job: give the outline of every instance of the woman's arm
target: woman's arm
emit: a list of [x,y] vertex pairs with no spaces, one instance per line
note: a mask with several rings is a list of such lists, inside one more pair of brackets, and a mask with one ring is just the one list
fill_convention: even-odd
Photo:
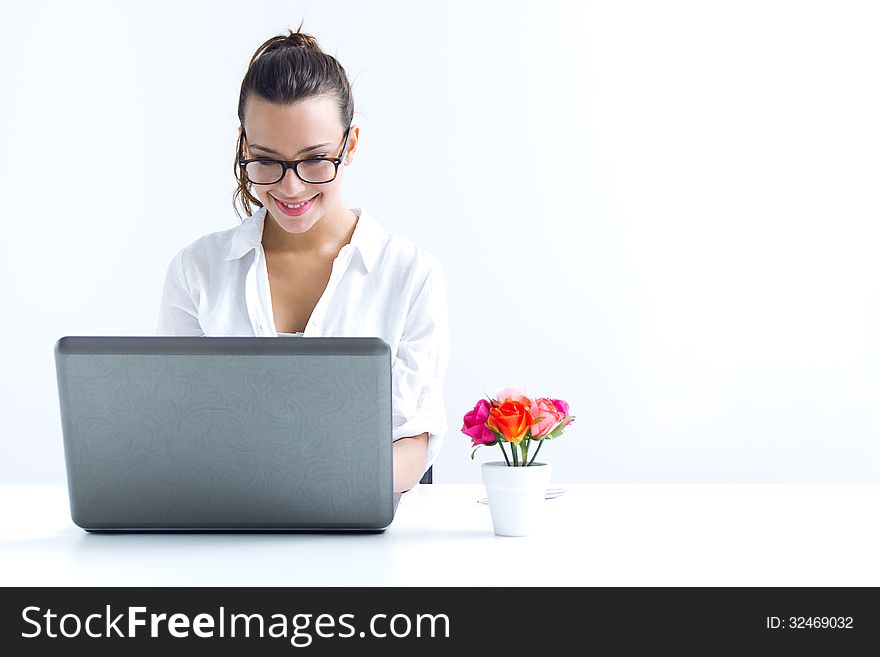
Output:
[[397,440],[393,443],[393,488],[395,493],[405,492],[417,484],[423,475],[425,470],[427,451],[428,433],[425,432],[416,436],[405,437]]
[[416,485],[426,470],[426,464],[437,456],[446,428],[443,386],[447,366],[450,341],[445,281],[442,268],[433,259],[424,281],[410,303],[405,325],[392,362],[392,422],[394,490],[400,493]]

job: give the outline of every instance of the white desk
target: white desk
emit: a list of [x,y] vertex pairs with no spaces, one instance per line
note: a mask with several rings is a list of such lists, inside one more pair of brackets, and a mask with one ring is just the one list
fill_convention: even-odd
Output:
[[368,535],[272,534],[223,534],[97,535],[84,532],[70,521],[66,487],[62,485],[0,485],[0,586],[98,585],[113,586],[505,586],[880,586],[880,484],[772,485],[565,485],[565,495],[546,502],[547,519],[542,533],[518,538],[494,536],[488,507],[475,503],[485,493],[482,485],[446,484],[422,485],[404,495],[392,526],[385,533]]

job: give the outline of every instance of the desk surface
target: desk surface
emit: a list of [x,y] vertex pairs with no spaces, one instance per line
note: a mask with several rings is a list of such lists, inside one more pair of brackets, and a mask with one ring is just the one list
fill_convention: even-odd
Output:
[[525,537],[494,536],[489,509],[476,501],[486,493],[481,484],[422,484],[403,496],[394,522],[385,533],[368,535],[274,534],[88,534],[71,523],[65,485],[0,484],[0,586],[506,586],[880,586],[880,485],[874,484],[648,484],[595,484],[563,485],[566,494],[546,502],[547,517],[542,532]]

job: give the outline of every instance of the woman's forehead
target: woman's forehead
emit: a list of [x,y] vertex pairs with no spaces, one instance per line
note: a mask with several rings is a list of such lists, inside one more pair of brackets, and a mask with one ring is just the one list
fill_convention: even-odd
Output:
[[294,151],[300,148],[326,142],[333,143],[339,140],[342,130],[339,119],[338,107],[331,98],[324,96],[317,96],[288,105],[281,105],[269,102],[259,98],[250,103],[245,114],[245,132],[250,143],[267,146],[275,150]]

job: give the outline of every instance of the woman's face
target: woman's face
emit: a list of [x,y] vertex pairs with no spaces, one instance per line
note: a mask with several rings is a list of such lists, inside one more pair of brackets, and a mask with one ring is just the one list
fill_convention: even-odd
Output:
[[[252,186],[252,191],[268,210],[269,214],[282,229],[290,233],[303,233],[319,222],[325,223],[344,210],[341,194],[344,166],[351,162],[357,145],[358,131],[356,126],[352,127],[346,152],[341,155],[347,127],[340,124],[338,107],[334,99],[328,96],[318,96],[299,101],[287,107],[271,103],[259,98],[252,98],[247,107],[244,129],[246,138],[243,144],[244,159],[265,158],[289,161],[313,157],[344,158],[333,182],[320,184],[304,183],[291,168],[286,170],[283,180],[273,184]],[[287,205],[300,205],[291,209]]]

